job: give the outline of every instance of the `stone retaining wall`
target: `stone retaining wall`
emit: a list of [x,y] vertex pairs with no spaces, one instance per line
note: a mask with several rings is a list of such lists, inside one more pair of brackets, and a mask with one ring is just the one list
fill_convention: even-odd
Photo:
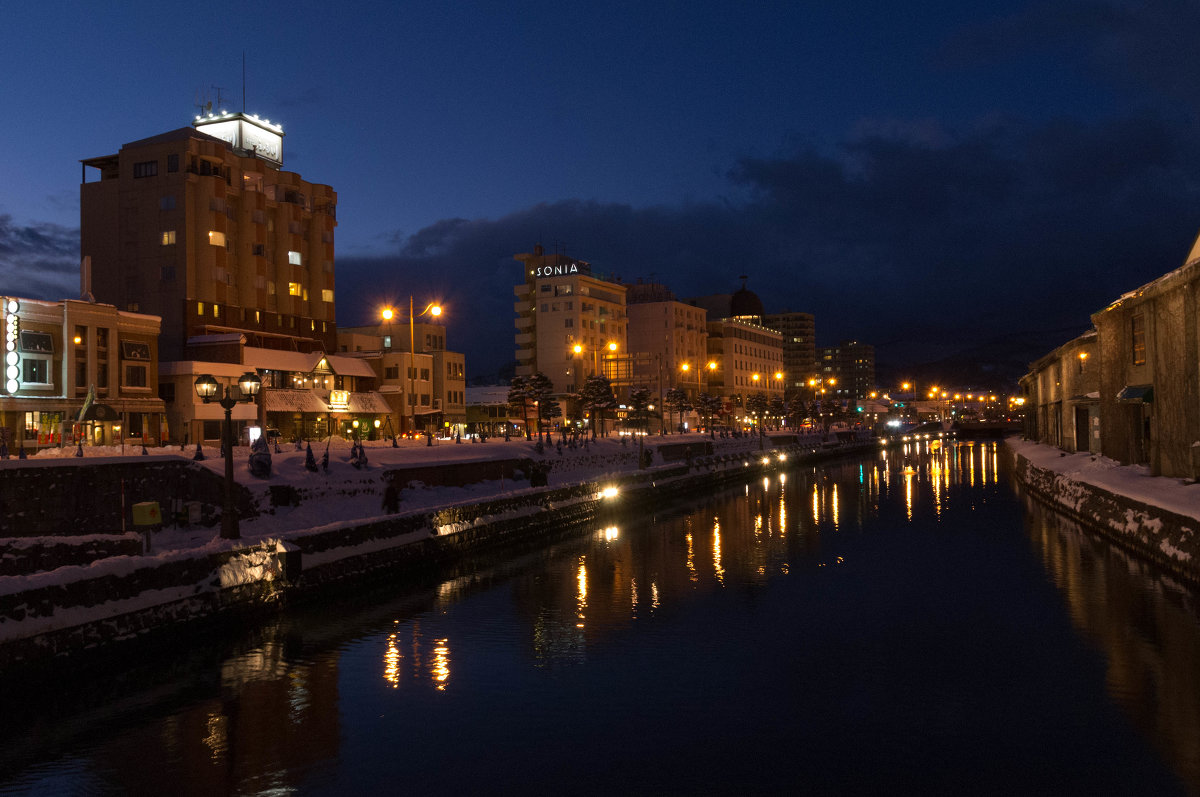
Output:
[[[290,600],[317,596],[325,586],[394,571],[399,567],[428,567],[491,547],[534,541],[554,532],[596,522],[619,523],[678,499],[706,494],[786,466],[777,456],[763,464],[759,451],[699,458],[694,463],[616,474],[606,481],[539,489],[529,488],[496,500],[401,514],[367,522],[339,524],[289,536],[286,543],[271,541],[226,552],[207,554],[183,551],[165,558],[115,557],[101,565],[29,578],[30,585],[17,592],[0,595],[0,668],[26,665],[101,644],[176,627],[180,623],[232,612],[278,611]],[[619,484],[619,498],[611,501],[598,496],[603,486]],[[829,460],[830,452],[790,458],[788,462]],[[848,449],[841,454],[859,453],[864,449]]]
[[1008,448],[1011,457],[1014,477],[1028,492],[1057,510],[1081,522],[1142,559],[1182,579],[1195,583],[1200,581],[1200,521],[1138,500],[1115,494],[1032,464],[1030,460]]

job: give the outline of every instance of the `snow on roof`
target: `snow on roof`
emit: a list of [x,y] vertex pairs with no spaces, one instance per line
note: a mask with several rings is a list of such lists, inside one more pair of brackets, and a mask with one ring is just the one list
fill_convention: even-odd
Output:
[[246,340],[241,333],[230,332],[232,333],[218,333],[190,336],[187,340],[187,345],[191,346],[196,345],[205,345],[227,343],[234,343]]
[[327,355],[326,359],[331,369],[337,375],[375,378],[375,373],[368,363],[359,358],[337,355]]
[[325,355],[320,352],[309,353],[251,347],[244,347],[243,352],[243,359],[246,366],[257,368],[281,371],[307,373],[312,372],[315,367]]
[[391,409],[387,402],[378,392],[356,392],[349,395],[348,411],[352,413],[377,414],[383,414],[390,413]]
[[507,404],[509,390],[509,386],[472,386],[465,389],[465,404],[472,405]]
[[329,409],[326,403],[311,390],[271,388],[262,392],[265,397],[266,411],[271,412],[329,413]]

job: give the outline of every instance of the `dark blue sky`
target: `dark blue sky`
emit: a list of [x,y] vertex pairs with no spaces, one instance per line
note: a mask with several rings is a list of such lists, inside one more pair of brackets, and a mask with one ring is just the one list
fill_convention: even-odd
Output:
[[956,3],[747,4],[741,3],[290,4],[272,8],[219,2],[181,12],[155,3],[124,3],[109,9],[51,2],[6,8],[0,34],[0,97],[7,121],[0,132],[0,292],[60,298],[77,294],[79,159],[116,152],[123,143],[188,124],[201,96],[241,109],[242,53],[247,57],[247,109],[285,126],[285,166],[339,191],[337,320],[344,325],[370,320],[379,304],[413,295],[447,302],[451,346],[466,351],[471,373],[488,372],[512,356],[512,287],[521,276],[511,255],[541,241],[626,279],[656,278],[683,295],[730,291],[743,273],[770,309],[815,312],[820,343],[853,337],[879,344],[881,361],[933,358],[967,342],[1017,332],[1086,329],[1089,314],[1124,292],[1180,264],[1200,224],[1200,148],[1196,137],[1200,11],[1191,3],[1040,2]]

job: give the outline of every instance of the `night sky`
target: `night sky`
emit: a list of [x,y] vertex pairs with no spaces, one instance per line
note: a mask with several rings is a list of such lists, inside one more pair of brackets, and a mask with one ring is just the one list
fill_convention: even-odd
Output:
[[335,3],[161,5],[8,4],[0,31],[0,293],[55,299],[78,296],[78,160],[117,152],[122,144],[189,124],[204,98],[241,111],[243,52],[246,65],[246,109],[285,126],[284,167],[338,190],[338,323],[369,323],[384,303],[438,298],[446,304],[450,347],[467,353],[469,377],[494,370],[513,357],[513,287],[522,277],[512,255],[542,243],[628,281],[664,281],[678,296],[730,292],[744,273],[768,309],[814,312],[821,345],[852,337],[877,344],[880,364],[900,365],[941,357],[967,345],[1017,334],[1040,335],[1050,348],[1089,328],[1088,316],[1121,294],[1181,264],[1200,225],[1200,47],[1200,7],[1192,3],[998,2],[987,7],[959,2],[811,4],[684,2],[385,4]]

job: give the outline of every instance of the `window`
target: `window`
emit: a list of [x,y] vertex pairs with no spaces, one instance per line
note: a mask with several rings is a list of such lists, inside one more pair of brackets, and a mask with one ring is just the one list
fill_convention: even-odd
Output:
[[407,375],[410,380],[416,378],[416,370],[415,366],[410,366],[406,369],[407,371]]
[[288,260],[289,264],[296,265],[302,265],[302,260],[301,253],[297,251],[288,251]]
[[219,318],[220,314],[219,304],[214,303],[212,307],[213,311],[213,318]]
[[174,195],[165,195],[160,197],[159,206],[161,210],[167,211],[176,209],[176,199]]
[[265,248],[263,244],[252,244],[252,255],[259,256],[263,256],[265,253]]
[[160,274],[160,279],[165,282],[171,282],[175,281],[176,275],[176,270],[174,265],[165,265],[161,267]]
[[49,373],[49,360],[40,358],[33,358],[27,357],[22,360],[23,371],[22,372],[22,381],[27,384],[42,385],[46,385],[50,384]]
[[564,326],[567,328],[574,328],[574,318],[565,318],[564,321]]
[[424,393],[420,395],[420,402],[422,406],[430,406],[430,395]]
[[172,382],[160,382],[158,388],[159,398],[166,403],[173,403],[175,399],[175,384]]
[[204,310],[205,306],[204,302],[197,302],[197,316],[204,316]]
[[176,244],[176,230],[168,230],[161,233],[161,245],[166,246]]
[[383,337],[383,347],[390,350],[392,346],[392,338],[389,334]]
[[329,303],[331,303],[334,301],[333,290],[329,289],[322,289],[322,301]]
[[1131,320],[1131,335],[1132,363],[1135,365],[1145,364],[1146,360],[1145,327],[1144,313],[1134,314]]
[[426,368],[420,368],[420,379],[423,381],[428,381],[430,378],[430,369]]
[[384,372],[384,379],[399,379],[399,366],[394,365],[385,367]]
[[226,246],[226,238],[225,233],[218,231],[209,231],[208,235],[210,244],[217,246]]
[[143,365],[138,365],[126,364],[124,370],[124,385],[128,387],[147,387],[147,368]]
[[134,163],[133,174],[134,178],[142,178],[156,176],[158,164],[157,161],[147,161]]
[[289,295],[296,296],[300,296],[302,292],[301,284],[294,282],[288,282],[288,291]]
[[167,172],[171,173],[179,171],[179,153],[173,153],[167,155]]

